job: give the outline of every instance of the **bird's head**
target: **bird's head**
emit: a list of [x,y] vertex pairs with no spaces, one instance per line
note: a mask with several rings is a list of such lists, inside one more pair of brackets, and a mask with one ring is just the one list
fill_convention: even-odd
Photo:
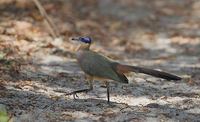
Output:
[[89,49],[92,42],[92,41],[91,37],[74,37],[70,39],[73,41],[81,42],[80,43],[79,49]]
[[72,40],[81,42],[87,44],[91,44],[92,40],[90,37],[73,37]]

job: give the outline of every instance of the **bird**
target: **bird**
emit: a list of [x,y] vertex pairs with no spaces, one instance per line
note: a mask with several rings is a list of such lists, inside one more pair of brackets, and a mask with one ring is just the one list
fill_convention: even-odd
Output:
[[78,42],[80,44],[76,50],[76,56],[78,64],[83,71],[86,75],[88,79],[89,87],[89,88],[78,90],[68,93],[66,94],[69,95],[74,95],[74,100],[76,95],[77,97],[77,93],[86,92],[93,90],[93,80],[97,80],[102,81],[105,83],[107,90],[107,102],[110,103],[110,99],[109,84],[110,81],[116,81],[121,83],[128,84],[128,80],[125,74],[130,72],[141,73],[145,74],[164,79],[169,80],[181,80],[182,78],[174,74],[169,73],[148,68],[123,64],[120,63],[112,60],[107,57],[103,56],[103,55],[91,50],[90,48],[93,41],[91,37],[72,37],[70,40]]

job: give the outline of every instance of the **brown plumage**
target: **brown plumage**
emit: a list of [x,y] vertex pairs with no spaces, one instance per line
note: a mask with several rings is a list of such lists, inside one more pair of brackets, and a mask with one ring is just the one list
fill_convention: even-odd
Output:
[[172,74],[162,71],[155,70],[147,68],[135,66],[131,66],[127,65],[117,64],[116,67],[117,72],[120,74],[132,72],[141,73],[147,74],[155,77],[162,78],[168,80],[181,80],[181,79],[180,77],[173,74]]

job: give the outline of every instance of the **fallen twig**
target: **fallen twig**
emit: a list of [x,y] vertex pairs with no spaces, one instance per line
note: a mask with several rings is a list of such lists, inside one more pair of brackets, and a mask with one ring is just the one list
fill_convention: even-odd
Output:
[[58,37],[59,35],[59,34],[58,30],[57,30],[55,25],[47,14],[45,10],[42,6],[40,2],[38,1],[40,0],[33,0],[33,1],[39,10],[39,11],[44,18],[45,19],[45,23],[46,23],[49,30],[54,39]]

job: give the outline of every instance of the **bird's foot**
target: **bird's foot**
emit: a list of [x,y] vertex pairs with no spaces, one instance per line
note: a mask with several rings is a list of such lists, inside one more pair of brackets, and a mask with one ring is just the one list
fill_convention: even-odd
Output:
[[67,95],[73,95],[73,97],[75,100],[77,96],[78,99],[78,97],[77,93],[87,92],[86,93],[92,90],[93,89],[80,89],[82,90],[78,90],[68,93],[64,94]]

